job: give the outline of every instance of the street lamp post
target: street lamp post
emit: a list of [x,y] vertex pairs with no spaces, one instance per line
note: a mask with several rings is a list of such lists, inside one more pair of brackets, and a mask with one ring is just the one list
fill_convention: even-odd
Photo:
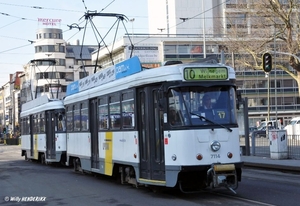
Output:
[[161,33],[166,29],[164,28],[157,28],[160,32]]
[[267,121],[270,121],[270,74],[268,73],[267,72],[265,76],[267,79],[267,89],[268,87],[267,92],[267,96],[268,106],[267,117]]
[[166,29],[164,28],[156,28],[161,31],[159,32],[162,32]]

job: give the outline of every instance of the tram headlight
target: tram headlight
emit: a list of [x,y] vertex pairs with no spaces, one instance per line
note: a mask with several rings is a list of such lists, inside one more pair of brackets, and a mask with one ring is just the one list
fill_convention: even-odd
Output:
[[212,151],[216,152],[217,151],[221,148],[221,146],[220,142],[216,141],[212,141],[210,145],[210,146],[212,150]]

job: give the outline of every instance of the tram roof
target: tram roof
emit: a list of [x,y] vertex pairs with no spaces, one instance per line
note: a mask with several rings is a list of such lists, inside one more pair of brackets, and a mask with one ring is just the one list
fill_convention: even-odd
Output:
[[20,116],[23,117],[28,115],[33,114],[44,111],[49,110],[60,109],[64,109],[63,101],[62,100],[54,99],[49,99],[47,95],[45,95],[30,101],[23,104],[22,105],[21,113]]
[[[142,70],[141,65],[137,57],[136,56],[133,63],[128,63],[116,65],[115,67],[111,67],[101,73],[99,72],[77,81],[70,84],[67,89],[67,95],[64,100],[64,104],[68,104],[74,101],[79,101],[87,99],[125,89],[143,85],[161,82],[172,81],[186,81],[183,76],[184,68],[227,68],[228,74],[228,78],[225,80],[235,79],[235,73],[234,69],[228,66],[221,64],[199,63],[190,63],[171,65],[150,69]],[[112,78],[108,82],[105,75],[108,74],[112,77],[116,77],[118,73],[118,69],[123,68],[131,69],[130,65],[135,65],[135,70],[129,75],[122,76],[119,78]],[[105,79],[102,84],[97,77],[101,77]],[[70,92],[71,88],[75,90]],[[95,84],[93,85],[93,81]]]

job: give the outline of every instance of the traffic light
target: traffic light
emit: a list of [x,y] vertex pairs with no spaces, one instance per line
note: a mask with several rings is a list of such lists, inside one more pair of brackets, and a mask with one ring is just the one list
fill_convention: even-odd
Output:
[[6,134],[6,128],[4,126],[3,130],[3,134]]
[[263,56],[263,70],[266,72],[270,72],[272,69],[272,57],[270,53],[264,53]]

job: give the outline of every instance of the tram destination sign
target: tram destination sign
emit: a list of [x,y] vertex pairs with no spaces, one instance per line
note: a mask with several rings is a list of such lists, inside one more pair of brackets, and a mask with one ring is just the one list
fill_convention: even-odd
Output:
[[224,80],[228,79],[228,71],[226,67],[186,67],[188,68],[184,68],[184,79],[188,81],[203,80]]

